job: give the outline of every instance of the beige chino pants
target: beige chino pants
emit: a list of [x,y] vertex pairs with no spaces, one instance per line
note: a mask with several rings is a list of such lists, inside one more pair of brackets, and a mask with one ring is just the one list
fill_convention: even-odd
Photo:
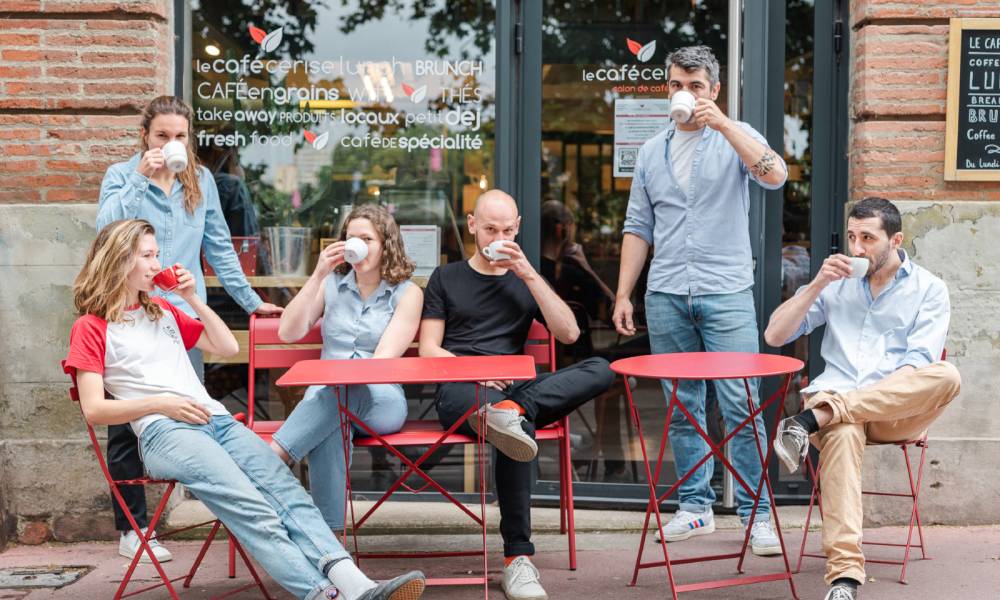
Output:
[[834,414],[833,421],[813,436],[812,441],[820,450],[820,476],[823,510],[822,541],[827,560],[825,580],[828,584],[838,577],[848,577],[863,583],[865,579],[864,560],[862,549],[862,463],[866,442],[885,443],[918,439],[960,391],[961,379],[958,371],[951,363],[940,361],[905,374],[894,375],[866,388],[840,393],[818,392],[806,401],[806,408],[813,408],[821,404],[829,405]]

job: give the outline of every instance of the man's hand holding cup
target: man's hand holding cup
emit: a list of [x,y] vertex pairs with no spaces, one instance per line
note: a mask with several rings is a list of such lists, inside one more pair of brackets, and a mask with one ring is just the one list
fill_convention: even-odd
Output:
[[536,273],[517,243],[511,240],[496,240],[482,250],[483,254],[489,259],[490,265],[508,269],[514,272],[519,278],[524,279],[530,277]]
[[841,254],[835,254],[826,258],[822,266],[816,276],[814,281],[824,287],[829,284],[842,279],[854,277],[863,277],[867,271],[868,259],[861,257],[851,257]]

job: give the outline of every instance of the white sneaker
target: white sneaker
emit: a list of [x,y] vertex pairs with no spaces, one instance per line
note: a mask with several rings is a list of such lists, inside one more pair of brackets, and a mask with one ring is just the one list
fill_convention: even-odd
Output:
[[539,572],[527,556],[519,556],[504,568],[501,586],[508,600],[548,600],[547,594],[539,582]]
[[501,452],[514,460],[522,462],[529,462],[537,456],[537,445],[534,439],[526,433],[521,424],[526,420],[514,409],[499,409],[487,404],[468,419],[469,424],[478,434],[479,414],[484,411],[486,416],[486,431],[483,435],[487,441]]
[[711,509],[703,513],[695,513],[679,510],[671,520],[656,537],[657,542],[664,538],[667,542],[674,542],[683,541],[691,537],[710,534],[715,531],[714,514]]
[[755,521],[751,530],[750,541],[751,547],[753,554],[760,556],[770,556],[783,554],[779,538],[771,527],[770,521]]
[[[128,531],[121,534],[119,546],[119,555],[130,559],[134,558],[136,552],[141,550],[141,544],[138,535],[133,531]],[[148,542],[152,550],[158,561],[162,563],[172,560],[172,554],[155,539],[153,539]],[[152,563],[147,553],[143,552],[140,558],[139,562],[144,563]],[[144,528],[143,533],[147,532]]]

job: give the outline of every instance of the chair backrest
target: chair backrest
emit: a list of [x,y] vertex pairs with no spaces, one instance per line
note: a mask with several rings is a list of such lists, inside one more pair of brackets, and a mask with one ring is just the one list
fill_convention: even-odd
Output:
[[[321,320],[314,325],[303,338],[292,344],[285,343],[278,336],[279,317],[259,317],[255,314],[250,316],[248,372],[248,406],[247,425],[252,428],[254,421],[255,370],[269,368],[288,368],[300,361],[320,358],[322,346]],[[529,330],[524,351],[526,355],[531,355],[538,367],[548,367],[550,371],[555,371],[555,345],[553,337],[543,324],[534,320]],[[417,356],[419,351],[415,342],[404,352],[404,356]],[[419,328],[415,336],[415,341],[419,339]]]
[[67,367],[66,360],[62,360],[60,364],[64,372],[70,376],[71,381],[71,385],[69,389],[69,395],[71,400],[77,403],[80,408],[94,452],[105,478],[109,485],[113,484],[114,479],[110,472],[103,452],[94,430],[91,424],[87,422],[81,405],[76,376],[76,369],[72,367]]

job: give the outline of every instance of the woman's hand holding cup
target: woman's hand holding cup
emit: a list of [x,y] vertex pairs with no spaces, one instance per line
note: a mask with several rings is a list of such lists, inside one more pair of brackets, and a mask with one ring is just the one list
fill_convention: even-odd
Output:
[[324,278],[338,266],[345,262],[345,241],[339,241],[329,245],[320,252],[314,272],[314,276],[321,279]]
[[178,263],[172,267],[176,275],[177,283],[177,287],[172,291],[186,301],[196,294],[196,281],[194,275],[180,264]]
[[165,158],[161,148],[153,148],[145,152],[140,159],[139,165],[136,170],[140,174],[148,178],[152,177],[154,173],[165,165]]

